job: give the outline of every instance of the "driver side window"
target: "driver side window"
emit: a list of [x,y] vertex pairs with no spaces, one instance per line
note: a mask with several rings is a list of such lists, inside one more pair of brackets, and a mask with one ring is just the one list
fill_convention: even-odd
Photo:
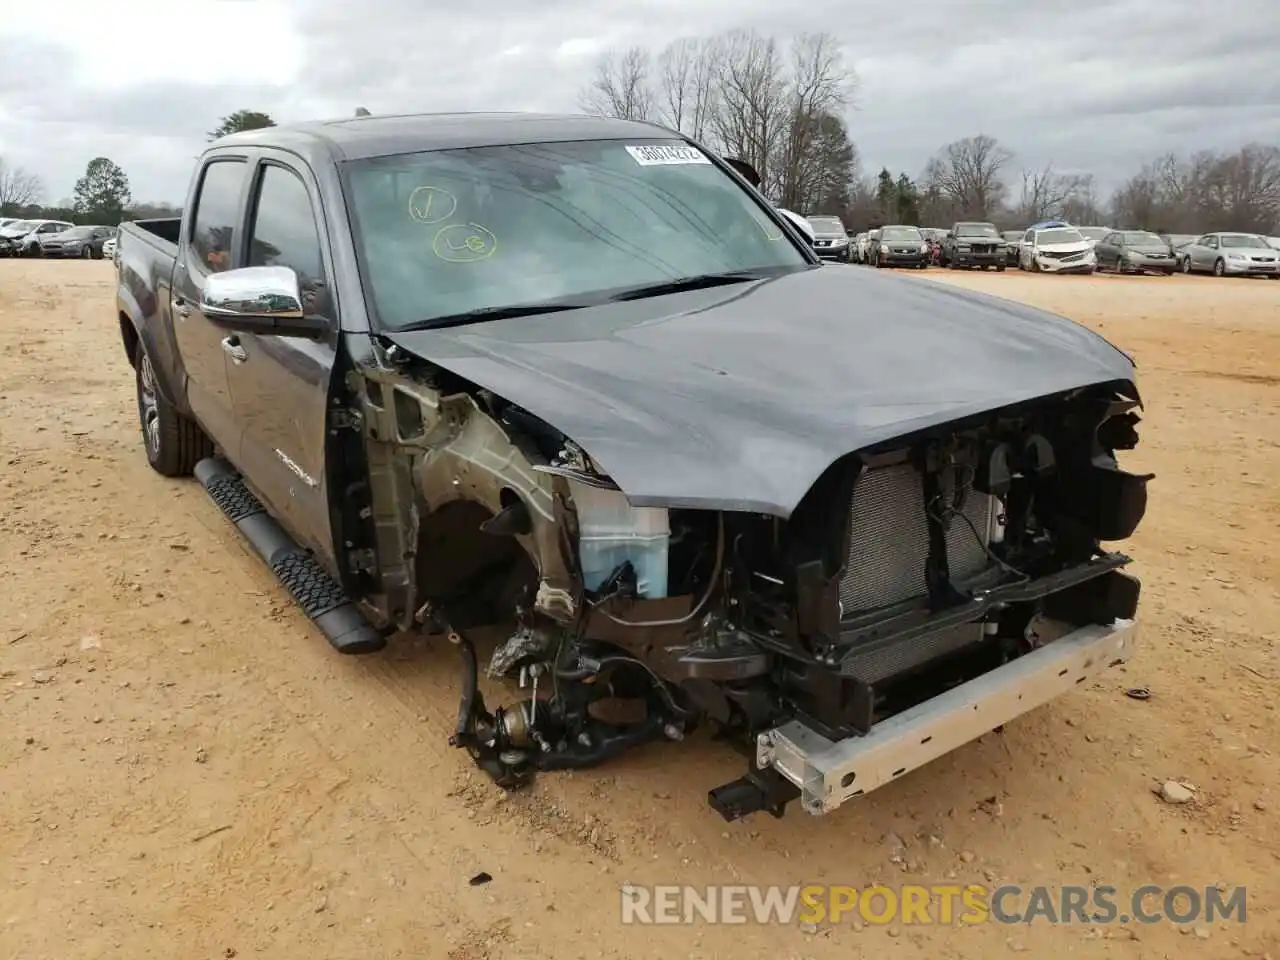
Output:
[[255,200],[249,242],[248,266],[280,266],[292,268],[297,275],[304,308],[308,314],[332,316],[325,278],[320,238],[306,185],[294,172],[274,164],[266,164],[262,168]]

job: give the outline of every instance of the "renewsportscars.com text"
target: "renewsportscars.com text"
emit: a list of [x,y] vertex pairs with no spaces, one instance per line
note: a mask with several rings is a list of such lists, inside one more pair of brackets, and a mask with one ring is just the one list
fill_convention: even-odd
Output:
[[769,886],[727,885],[700,887],[672,885],[647,887],[630,885],[621,888],[621,921],[625,924],[767,924],[863,922],[869,924],[1028,924],[1032,923],[1101,925],[1246,921],[1246,888],[1141,885],[1126,893],[1111,885],[1022,886],[1018,885],[939,884],[855,887],[843,885]]

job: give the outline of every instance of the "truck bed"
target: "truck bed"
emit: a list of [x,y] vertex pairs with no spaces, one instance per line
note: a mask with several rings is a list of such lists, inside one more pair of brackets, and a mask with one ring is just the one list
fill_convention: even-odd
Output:
[[176,255],[178,242],[181,232],[181,218],[157,218],[123,223],[119,226],[121,231],[131,233],[172,256]]
[[117,300],[125,348],[133,360],[133,343],[139,340],[145,344],[162,394],[183,411],[182,370],[176,346],[170,313],[172,277],[179,253],[178,239],[181,235],[181,219],[165,218],[120,223],[115,263],[118,281]]

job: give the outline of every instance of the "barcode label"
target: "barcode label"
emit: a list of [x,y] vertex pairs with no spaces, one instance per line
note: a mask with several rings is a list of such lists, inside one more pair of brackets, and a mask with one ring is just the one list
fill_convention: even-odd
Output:
[[710,159],[695,147],[685,144],[663,144],[661,145],[643,145],[637,146],[629,145],[624,147],[637,163],[643,166],[654,165],[698,164],[711,164]]

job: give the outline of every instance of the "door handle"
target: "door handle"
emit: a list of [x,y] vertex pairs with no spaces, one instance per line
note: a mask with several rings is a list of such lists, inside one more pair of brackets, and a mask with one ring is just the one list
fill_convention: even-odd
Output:
[[177,314],[180,319],[187,319],[190,315],[190,307],[182,297],[175,297],[172,302],[173,312]]
[[221,341],[222,348],[232,359],[237,364],[245,362],[248,356],[246,351],[239,343],[238,337],[230,336]]

